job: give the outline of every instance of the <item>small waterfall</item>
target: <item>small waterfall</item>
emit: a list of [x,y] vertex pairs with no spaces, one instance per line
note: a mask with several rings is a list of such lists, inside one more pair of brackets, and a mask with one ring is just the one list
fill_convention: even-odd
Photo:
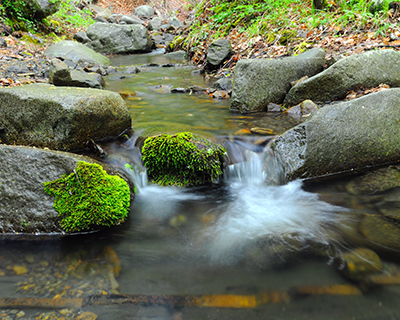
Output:
[[[139,149],[135,146],[136,140],[129,141],[128,147],[123,150],[124,169],[129,175],[137,188],[138,194],[133,204],[132,211],[141,221],[165,221],[179,215],[189,216],[195,213],[214,217],[211,224],[199,228],[194,234],[188,235],[188,238],[196,238],[201,248],[211,261],[222,263],[233,263],[242,257],[244,251],[261,243],[278,244],[286,248],[293,247],[294,242],[301,244],[296,250],[311,243],[326,246],[330,245],[332,237],[335,233],[335,228],[344,218],[336,213],[347,210],[319,200],[318,194],[304,191],[300,180],[284,184],[284,169],[279,159],[274,156],[269,147],[271,139],[265,139],[256,143],[239,138],[235,139],[231,138],[223,143],[227,151],[227,162],[231,164],[224,169],[224,182],[213,187],[193,188],[163,187],[148,184],[146,170],[141,162]],[[205,190],[213,188],[212,193]],[[268,244],[266,249],[274,247]],[[340,238],[336,233],[336,240]]]
[[224,171],[224,180],[230,182],[238,182],[246,184],[255,185],[265,184],[272,185],[282,185],[284,182],[284,171],[283,166],[279,158],[274,154],[270,148],[271,143],[275,137],[269,137],[258,141],[253,141],[250,139],[245,140],[242,138],[225,141],[225,147],[227,150],[227,156],[228,160],[231,164],[226,167]]

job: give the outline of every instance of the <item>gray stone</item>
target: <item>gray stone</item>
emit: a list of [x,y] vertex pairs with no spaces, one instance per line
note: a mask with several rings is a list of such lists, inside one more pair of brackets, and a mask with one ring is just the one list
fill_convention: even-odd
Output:
[[232,80],[229,78],[221,78],[214,83],[213,87],[219,90],[223,90],[227,91],[232,89]]
[[215,69],[219,67],[223,62],[225,60],[232,54],[232,51],[230,41],[227,39],[219,39],[210,44],[208,48],[207,53],[206,61],[207,63],[206,68],[209,69]]
[[81,70],[71,70],[66,63],[61,61],[57,59],[53,59],[51,62],[49,72],[49,83],[53,84],[57,86],[81,87],[90,88],[103,89],[105,85],[104,80],[100,74],[96,73],[87,73]]
[[290,89],[284,101],[288,105],[295,105],[307,99],[317,102],[323,102],[344,99],[347,92],[360,87],[370,88],[377,86],[382,83],[389,85],[391,87],[396,87],[400,86],[400,53],[393,50],[381,50],[377,51],[371,51],[357,55],[354,55],[340,60],[324,71],[303,81]]
[[165,57],[167,57],[171,59],[171,61],[184,61],[182,60],[186,59],[186,52],[182,50],[181,50],[179,51],[178,51],[167,53],[166,52]]
[[36,0],[42,12],[38,17],[43,17],[43,18],[51,15],[57,12],[59,8],[61,1],[57,0],[56,1],[40,0]]
[[118,23],[123,15],[121,14],[114,14],[110,15],[107,19],[108,22],[111,23]]
[[286,180],[292,180],[298,178],[312,178],[321,176],[361,170],[377,165],[384,165],[399,161],[400,157],[400,132],[399,128],[400,118],[400,89],[394,88],[375,93],[356,99],[324,107],[313,113],[306,121],[281,135],[273,144],[273,148],[281,157],[285,165]]
[[93,5],[93,3],[90,7],[91,10],[94,11],[97,16],[96,18],[101,18],[107,20],[112,14],[111,10],[107,8],[102,7],[97,5]]
[[159,17],[155,17],[149,22],[148,27],[148,29],[151,30],[159,30],[161,26],[163,23],[163,19]]
[[130,53],[147,52],[151,51],[152,43],[150,36],[147,30],[144,26],[136,24],[130,25],[122,25],[112,24],[96,23],[89,26],[87,30],[87,35],[92,41],[86,45],[97,52],[110,53],[115,53],[119,54],[124,53]]
[[280,105],[278,104],[273,103],[269,103],[267,107],[267,112],[282,112],[282,109]]
[[81,43],[86,43],[91,41],[88,37],[86,33],[87,32],[81,31],[78,32],[74,34],[74,39]]
[[[14,234],[21,238],[27,237],[38,238],[42,235],[46,234],[54,236],[54,232],[59,235],[63,233],[59,225],[58,213],[53,209],[54,197],[46,194],[42,183],[59,179],[62,175],[71,173],[79,161],[94,163],[93,159],[75,154],[29,147],[17,146],[0,145],[0,194],[1,198],[0,207],[0,233],[3,237],[8,234]],[[105,167],[109,174],[116,174],[112,169]]]
[[153,17],[154,13],[154,9],[151,7],[147,5],[143,5],[138,7],[134,10],[134,14],[138,16],[138,17],[142,17],[149,18]]
[[168,20],[168,24],[176,29],[179,28],[183,26],[183,22],[178,19],[178,18],[174,16],[172,17]]
[[118,93],[104,90],[68,87],[57,87],[46,84],[32,84],[19,87],[4,88],[0,89],[0,127],[4,129],[0,131],[1,144],[31,145],[39,147],[46,147],[56,150],[70,151],[83,149],[88,141],[92,140],[97,141],[117,136],[131,126],[131,118],[123,100]]
[[96,22],[107,23],[109,22],[103,17],[99,16],[97,17],[94,18],[94,19]]
[[131,24],[144,24],[144,23],[140,18],[133,16],[129,16],[125,15],[121,17],[120,22],[120,23]]
[[55,13],[58,9],[61,1],[57,0],[56,1],[40,0],[21,0],[22,6],[20,6],[19,14],[20,18],[31,20],[33,18],[38,19],[42,19]]
[[110,65],[110,60],[106,57],[98,53],[84,45],[77,42],[73,41],[64,40],[50,46],[44,53],[45,56],[49,58],[53,58],[60,54],[61,54],[78,63],[79,60],[88,62],[94,65]]
[[300,105],[301,110],[301,114],[304,115],[308,115],[314,112],[319,109],[318,108],[317,105],[310,100],[304,100]]
[[231,106],[231,110],[244,113],[261,111],[265,110],[269,103],[282,103],[291,86],[290,83],[305,76],[312,76],[323,70],[325,59],[325,52],[319,48],[315,48],[297,56],[280,59],[263,59],[241,60],[237,63],[234,76],[234,83],[232,91]]

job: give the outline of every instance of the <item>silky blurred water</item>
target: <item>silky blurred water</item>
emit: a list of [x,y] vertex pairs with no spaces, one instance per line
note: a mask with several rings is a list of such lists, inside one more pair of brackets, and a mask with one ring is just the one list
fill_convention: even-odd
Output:
[[[134,130],[141,135],[178,132],[188,130],[218,139],[229,140],[228,147],[231,165],[225,168],[224,177],[216,184],[190,188],[160,187],[148,183],[145,168],[141,166],[138,151],[134,146],[137,136],[133,138],[130,149],[121,151],[117,146],[109,149],[109,160],[118,159],[120,155],[131,164],[131,168],[122,167],[135,183],[138,192],[132,204],[128,221],[121,225],[92,234],[65,238],[45,242],[27,241],[2,241],[0,248],[0,297],[52,297],[75,298],[95,294],[112,293],[154,295],[221,294],[252,295],[264,292],[289,292],[294,288],[309,286],[324,286],[353,283],[342,277],[334,260],[346,250],[357,245],[358,238],[353,242],[342,233],[357,234],[358,212],[373,212],[374,198],[350,195],[345,189],[346,181],[340,180],[309,184],[297,180],[284,185],[280,174],[279,161],[272,163],[267,144],[261,143],[297,124],[298,121],[285,115],[260,113],[248,115],[230,113],[228,100],[216,101],[203,94],[168,94],[170,87],[186,87],[192,85],[210,87],[212,83],[193,73],[194,67],[185,65],[182,61],[172,61],[157,51],[153,54],[115,57],[112,61],[119,71],[106,77],[107,89],[123,93],[132,117]],[[289,302],[269,303],[247,309],[130,305],[89,306],[82,310],[97,313],[99,319],[247,319],[399,319],[400,287],[395,285],[374,289],[359,296],[319,295],[297,298]],[[182,64],[174,67],[140,67],[143,71],[133,75],[124,73],[125,66],[153,63],[163,64],[172,62]],[[252,134],[247,138],[236,134],[247,133],[254,127],[271,129],[269,138]],[[116,275],[117,288],[111,286],[110,270],[115,270],[118,265],[121,271]],[[387,263],[395,263],[397,252],[392,251]],[[275,177],[265,168],[272,168]],[[17,275],[16,270],[27,270]]]

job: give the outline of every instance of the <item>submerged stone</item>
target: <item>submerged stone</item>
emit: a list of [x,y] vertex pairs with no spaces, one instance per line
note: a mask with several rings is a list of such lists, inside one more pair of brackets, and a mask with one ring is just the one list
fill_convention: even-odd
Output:
[[369,246],[373,247],[377,250],[400,250],[400,218],[392,216],[385,216],[369,214],[365,214],[362,219],[360,225],[359,229],[363,236],[369,240]]
[[349,182],[346,187],[347,191],[355,195],[368,194],[385,191],[392,188],[400,187],[400,166],[392,165],[388,167],[380,169],[370,172],[365,175],[356,178]]
[[344,267],[339,269],[340,273],[347,278],[351,280],[357,281],[361,280],[367,276],[372,274],[381,273],[383,269],[382,263],[378,255],[373,251],[369,249],[365,248],[357,248],[341,255],[339,263],[344,263]]

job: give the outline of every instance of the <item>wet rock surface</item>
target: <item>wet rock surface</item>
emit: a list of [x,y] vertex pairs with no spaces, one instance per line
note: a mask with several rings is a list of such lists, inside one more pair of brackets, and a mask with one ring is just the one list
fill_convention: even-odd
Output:
[[114,53],[118,54],[125,53],[129,53],[150,52],[153,45],[149,34],[147,30],[144,26],[138,24],[126,25],[122,25],[102,23],[98,22],[90,26],[87,30],[87,35],[92,40],[85,45],[97,52],[108,53]]
[[286,164],[286,176],[288,180],[299,178],[309,178],[364,169],[370,166],[388,164],[398,161],[400,137],[398,127],[398,121],[400,114],[397,107],[400,102],[400,89],[389,89],[346,102],[325,106],[312,114],[305,122],[284,133],[274,144],[273,149],[279,153]]
[[342,275],[351,280],[359,281],[369,275],[382,273],[383,269],[383,265],[378,255],[373,251],[369,249],[365,248],[358,248],[345,253],[339,258],[339,264],[344,263],[344,267],[340,266],[339,270]]
[[0,145],[0,193],[2,196],[2,200],[0,204],[0,237],[6,235],[15,234],[19,233],[21,238],[25,236],[35,238],[35,234],[48,234],[56,233],[60,235],[63,234],[58,222],[58,213],[53,209],[54,198],[45,193],[43,183],[47,181],[52,181],[59,178],[64,174],[70,174],[74,169],[76,165],[79,161],[85,161],[93,164],[93,159],[73,154],[27,147]]
[[365,194],[371,194],[385,191],[396,187],[400,187],[400,166],[391,165],[391,166],[370,172],[365,175],[356,178],[347,184],[346,189],[352,194],[358,195]]
[[52,149],[69,151],[74,150],[84,149],[88,141],[116,137],[131,126],[131,118],[124,102],[118,94],[113,92],[104,90],[63,87],[58,87],[42,84],[33,84],[25,87],[2,88],[0,92],[0,110],[4,115],[0,121],[0,125],[3,129],[0,133],[1,142],[7,144],[33,145]]
[[288,105],[295,105],[307,99],[313,100],[315,102],[323,102],[343,99],[349,91],[362,87],[369,88],[377,86],[383,83],[393,87],[400,87],[400,78],[397,76],[400,72],[400,53],[393,50],[383,50],[379,51],[372,51],[357,55],[354,55],[340,60],[324,71],[299,83],[291,88],[283,102]]
[[291,57],[280,59],[258,59],[240,60],[237,64],[234,77],[230,110],[234,111],[238,111],[243,113],[261,111],[265,110],[269,103],[282,103],[291,86],[291,82],[305,76],[312,76],[323,70],[325,62],[325,53],[321,48],[316,48],[295,57]]
[[44,51],[44,56],[48,58],[54,58],[60,55],[66,56],[68,58],[77,63],[80,62],[86,62],[93,65],[110,65],[110,60],[106,57],[98,53],[84,45],[80,43],[73,41],[69,41],[65,40],[52,45]]

